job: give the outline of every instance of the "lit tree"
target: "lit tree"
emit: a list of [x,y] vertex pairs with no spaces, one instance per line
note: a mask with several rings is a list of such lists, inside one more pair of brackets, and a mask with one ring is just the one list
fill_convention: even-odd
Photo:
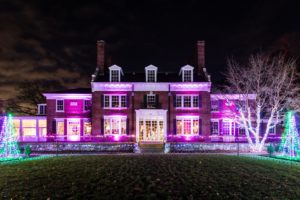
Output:
[[9,115],[4,117],[1,131],[1,135],[0,152],[0,158],[19,158],[20,156],[20,151],[18,146],[16,136],[15,138],[13,123],[12,116],[11,114],[7,114]]
[[296,127],[296,122],[294,114],[291,111],[286,114],[285,129],[280,147],[280,151],[282,151],[282,156],[290,158],[295,158],[300,157],[300,148],[299,144],[300,144],[298,131]]
[[[245,128],[246,137],[251,148],[254,151],[261,152],[269,133],[270,129],[277,125],[283,117],[282,114],[285,109],[295,109],[296,106],[299,106],[299,89],[295,82],[298,76],[296,70],[296,61],[293,59],[289,59],[281,55],[277,55],[273,56],[265,54],[250,55],[249,61],[244,65],[240,64],[232,59],[228,60],[228,70],[226,75],[226,79],[228,83],[226,87],[227,92],[238,94],[239,99],[236,103],[237,109],[235,116],[236,122],[241,127]],[[263,122],[266,123],[266,127],[261,134],[262,127],[261,126]]]

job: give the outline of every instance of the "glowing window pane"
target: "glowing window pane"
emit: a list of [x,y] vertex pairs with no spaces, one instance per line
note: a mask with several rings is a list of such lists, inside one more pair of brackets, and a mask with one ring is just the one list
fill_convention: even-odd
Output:
[[36,136],[36,128],[33,128],[23,127],[23,135],[24,137],[29,136]]
[[46,127],[47,125],[47,124],[46,120],[38,120],[38,126],[41,127]]
[[219,123],[217,122],[211,122],[211,134],[213,134],[218,135],[219,133]]
[[176,134],[182,134],[182,129],[183,123],[182,125],[182,120],[176,120]]
[[22,120],[22,126],[25,127],[36,127],[36,120]]
[[106,134],[110,134],[110,119],[105,119],[104,122],[104,133]]
[[89,122],[85,121],[84,124],[84,135],[91,135],[91,122]]
[[69,120],[67,129],[68,131],[68,135],[79,135],[80,133],[80,122],[79,120],[77,121],[70,121]]
[[193,134],[198,134],[199,132],[199,121],[197,120],[193,120]]
[[62,121],[58,121],[56,124],[57,127],[55,128],[57,129],[56,132],[57,135],[64,135],[64,122]]
[[191,120],[186,120],[185,118],[184,123],[184,134],[191,134]]

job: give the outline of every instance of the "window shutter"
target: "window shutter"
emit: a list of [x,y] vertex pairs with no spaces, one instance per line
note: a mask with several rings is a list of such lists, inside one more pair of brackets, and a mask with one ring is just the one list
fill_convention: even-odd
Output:
[[103,109],[104,105],[104,95],[101,95],[101,106]]
[[156,106],[154,107],[159,108],[159,95],[157,93],[155,96],[156,104]]
[[56,135],[56,120],[53,120],[52,123],[52,133],[55,133]]
[[176,107],[176,95],[173,95],[173,106]]
[[199,95],[198,99],[199,98],[198,100],[199,108],[202,108],[202,95]]
[[176,135],[177,133],[177,129],[176,131],[177,128],[176,123],[176,119],[173,119],[173,131],[174,129],[173,135]]
[[144,108],[147,108],[147,95],[144,95]]
[[202,135],[202,119],[199,119],[199,135]]
[[222,100],[218,100],[218,111],[220,111],[222,106]]
[[129,119],[127,117],[126,122],[126,134],[129,135],[129,128],[130,130],[129,123]]
[[105,119],[101,118],[100,125],[101,134],[104,135],[104,120]]
[[130,99],[130,94],[127,94],[126,97],[126,104],[128,109],[130,105],[130,101],[129,97]]

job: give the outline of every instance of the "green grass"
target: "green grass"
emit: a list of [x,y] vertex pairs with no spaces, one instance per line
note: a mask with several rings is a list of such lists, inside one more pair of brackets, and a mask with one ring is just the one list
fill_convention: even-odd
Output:
[[300,165],[290,165],[270,160],[261,160],[253,158],[231,156],[213,155],[178,154],[174,155],[117,155],[58,157],[49,158],[38,160],[22,161],[18,163],[0,164],[0,199],[85,199],[200,199],[300,199]]

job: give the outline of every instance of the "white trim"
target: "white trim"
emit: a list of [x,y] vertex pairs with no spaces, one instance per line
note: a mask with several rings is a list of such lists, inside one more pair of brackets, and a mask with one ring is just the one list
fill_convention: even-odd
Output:
[[[151,91],[149,95],[148,93],[146,96],[146,104],[147,108],[154,108],[155,108],[156,98],[156,94],[153,94]],[[154,96],[154,106],[152,107],[149,106],[149,107],[148,106],[148,97],[151,97],[149,96]]]
[[85,102],[87,101],[91,102],[91,99],[83,99],[83,112],[86,112],[90,110],[86,110],[85,107]]
[[247,94],[249,95],[241,94],[211,94],[211,100],[222,100],[226,99],[231,100],[246,100],[246,96],[249,98],[247,99],[252,99],[250,100],[256,99],[256,94]]
[[210,122],[213,123],[217,122],[218,124],[218,129],[217,134],[214,134],[212,131],[212,123],[211,125],[210,129],[211,127],[211,135],[220,135],[220,120],[218,119],[211,119]]
[[[64,110],[65,106],[65,104],[64,99],[56,99],[56,103],[55,108],[56,106],[56,112],[64,112],[65,108]],[[63,110],[59,110],[57,109],[58,107],[57,101],[63,101]]]
[[205,91],[210,92],[211,90],[211,83],[209,82],[195,82],[191,83],[185,82],[167,82],[169,83],[161,82],[125,82],[116,83],[110,82],[92,82],[91,84],[92,88],[92,92],[99,91],[152,91]]
[[[47,108],[47,104],[45,103],[41,103],[43,104],[37,104],[38,106],[38,115],[46,115],[47,113],[46,108]],[[41,109],[39,108],[42,106],[46,107],[44,108],[45,113],[41,113]]]
[[88,98],[92,98],[92,94],[79,94],[73,93],[75,94],[70,94],[54,93],[43,93],[43,94],[46,98],[47,99],[79,99]]
[[[181,67],[179,74],[180,75],[181,73],[182,77],[182,82],[193,82],[193,73],[194,67],[193,67],[189,65],[184,65],[186,66]],[[186,74],[184,73],[188,71],[189,72],[191,72],[191,81],[184,81]]]

